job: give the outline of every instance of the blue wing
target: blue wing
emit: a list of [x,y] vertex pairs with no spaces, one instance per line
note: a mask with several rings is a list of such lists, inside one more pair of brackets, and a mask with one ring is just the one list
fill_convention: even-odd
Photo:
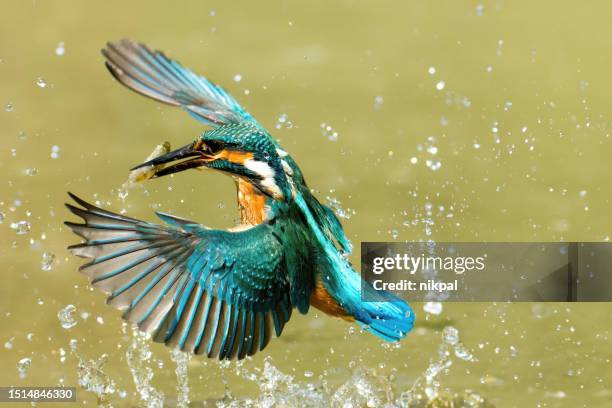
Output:
[[116,42],[109,42],[102,53],[106,59],[106,66],[116,79],[127,87],[143,95],[164,103],[182,107],[195,118],[211,126],[217,126],[230,123],[249,122],[261,128],[258,122],[226,91],[205,78],[197,75],[177,62],[166,57],[162,52],[149,49],[146,45],[124,39]]
[[165,214],[157,215],[169,225],[161,226],[112,213],[94,206],[70,194],[82,208],[67,204],[69,210],[84,220],[85,224],[65,223],[87,242],[69,247],[74,254],[92,259],[79,269],[92,279],[92,285],[109,294],[108,304],[124,311],[125,319],[138,325],[141,330],[152,334],[155,341],[162,342],[185,351],[223,359],[242,358],[264,348],[270,340],[273,326],[279,337],[292,312],[289,283],[282,246],[266,223],[240,232],[233,232],[208,229],[189,221]]

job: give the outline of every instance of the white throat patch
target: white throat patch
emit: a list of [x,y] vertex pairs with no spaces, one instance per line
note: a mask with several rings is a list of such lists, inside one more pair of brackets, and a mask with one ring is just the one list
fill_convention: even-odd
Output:
[[273,168],[270,167],[266,162],[260,161],[251,158],[244,161],[244,166],[248,169],[259,175],[262,179],[260,182],[262,186],[266,188],[273,197],[278,199],[282,199],[283,195],[274,178],[276,174]]

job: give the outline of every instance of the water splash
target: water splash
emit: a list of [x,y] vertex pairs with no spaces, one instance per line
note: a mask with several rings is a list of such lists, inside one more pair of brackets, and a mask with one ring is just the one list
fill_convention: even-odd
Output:
[[103,354],[99,359],[85,360],[79,357],[79,361],[77,367],[78,384],[85,390],[96,394],[98,401],[98,407],[113,407],[107,400],[109,396],[115,393],[116,387],[114,380],[107,375],[102,369],[108,360],[108,354]]
[[329,207],[331,207],[334,212],[339,218],[344,219],[349,219],[356,214],[356,210],[350,208],[344,209],[341,201],[331,196],[326,196],[326,200]]
[[80,356],[77,350],[77,341],[73,339],[70,342],[71,353],[77,360],[77,377],[79,386],[86,391],[94,393],[97,398],[97,406],[104,408],[112,408],[112,404],[109,402],[109,398],[116,392],[116,383],[110,376],[103,371],[104,366],[108,360],[108,354],[104,353],[97,359],[86,359]]
[[[232,399],[228,393],[222,401],[217,401],[217,408],[294,407],[320,407],[324,406],[348,408],[376,407],[395,408],[469,407],[476,408],[487,408],[492,406],[483,397],[469,390],[457,393],[442,389],[441,382],[442,374],[447,373],[457,349],[463,346],[459,340],[458,331],[451,327],[444,330],[437,360],[433,359],[423,374],[416,380],[411,388],[405,391],[397,390],[392,377],[382,374],[377,369],[359,367],[354,369],[348,380],[333,389],[326,381],[301,382],[291,375],[282,372],[274,365],[270,357],[265,358],[263,369],[256,368],[252,371],[237,367],[237,372],[244,378],[258,385],[260,393],[256,398]],[[348,367],[354,367],[353,363]],[[312,376],[307,378],[311,381]]]
[[398,406],[394,404],[392,383],[388,377],[379,374],[373,369],[359,368],[347,382],[342,385],[331,395],[330,402],[332,406],[343,407],[391,407]]
[[177,366],[175,370],[177,381],[177,408],[187,408],[190,402],[189,397],[188,370],[188,365],[192,355],[181,351],[177,349],[170,350],[170,359],[175,362]]
[[151,366],[151,361],[152,353],[150,349],[150,336],[139,331],[137,327],[133,326],[131,340],[126,353],[127,363],[132,374],[133,380],[141,401],[144,406],[155,408],[163,408],[164,394],[160,391],[156,390],[151,384],[155,372]]
[[256,368],[254,372],[249,372],[245,370],[241,372],[244,378],[257,384],[261,393],[256,398],[238,399],[231,399],[226,396],[223,401],[217,402],[217,408],[232,408],[243,407],[247,408],[266,407],[316,407],[329,406],[329,400],[321,388],[318,388],[310,384],[304,385],[295,381],[294,377],[284,373],[274,366],[270,357],[267,357],[264,361],[264,365],[263,370]]
[[[453,363],[453,355],[465,361],[477,361],[470,351],[460,342],[459,332],[455,327],[447,326],[442,330],[442,341],[438,349],[438,355],[436,359],[432,359],[429,365],[423,374],[414,383],[411,389],[403,394],[400,398],[406,407],[419,406],[426,402],[428,406],[460,406],[479,407],[487,405],[448,405],[448,401],[443,405],[444,401],[459,399],[466,400],[465,396],[449,395],[441,390],[441,383],[440,379],[442,374],[447,374]],[[470,392],[469,396],[469,400],[485,402],[483,398],[475,394]]]

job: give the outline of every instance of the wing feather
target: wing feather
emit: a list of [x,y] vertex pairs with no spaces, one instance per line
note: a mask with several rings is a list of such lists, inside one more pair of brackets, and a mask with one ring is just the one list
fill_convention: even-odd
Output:
[[79,207],[68,204],[68,209],[85,221],[81,224],[69,222],[65,224],[86,242],[68,247],[75,255],[91,259],[79,269],[92,279],[92,285],[108,294],[107,304],[124,311],[123,316],[127,321],[137,324],[141,330],[152,334],[155,340],[184,351],[222,359],[243,358],[265,348],[271,339],[273,327],[276,336],[280,336],[291,315],[292,307],[290,281],[281,243],[267,224],[261,224],[250,229],[236,232],[207,229],[190,221],[165,214],[158,214],[168,225],[161,226],[126,217],[101,209],[73,196]]
[[197,75],[177,62],[166,57],[162,52],[152,50],[145,45],[124,39],[114,42],[109,42],[102,52],[106,60],[106,66],[114,77],[125,86],[143,95],[163,103],[184,108],[191,116],[204,123],[214,127],[226,124],[248,122],[261,128],[258,122],[226,91],[205,78]]

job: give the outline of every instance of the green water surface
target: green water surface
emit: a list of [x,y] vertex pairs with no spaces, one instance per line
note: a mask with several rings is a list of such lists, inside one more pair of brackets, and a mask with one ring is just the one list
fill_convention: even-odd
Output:
[[[70,352],[69,340],[76,339],[78,357],[90,361],[109,354],[103,370],[118,390],[106,400],[116,406],[131,406],[140,402],[125,355],[131,332],[122,328],[120,313],[105,306],[104,295],[90,289],[65,247],[79,241],[61,223],[71,217],[63,206],[67,190],[138,218],[154,221],[153,209],[167,211],[216,227],[232,227],[237,215],[233,182],[223,175],[195,171],[145,183],[122,200],[116,194],[131,167],[141,162],[156,145],[166,140],[179,147],[205,129],[179,110],[163,106],[125,90],[108,75],[99,52],[107,40],[127,37],[150,44],[227,88],[293,154],[321,201],[337,200],[350,218],[342,220],[357,249],[352,259],[357,265],[359,241],[425,240],[452,241],[604,241],[612,234],[610,113],[612,89],[612,35],[610,2],[501,1],[331,1],[287,2],[3,0],[0,4],[0,238],[0,385],[77,385],[77,356]],[[398,347],[389,347],[371,335],[351,331],[348,324],[313,312],[306,316],[295,314],[282,337],[239,368],[260,377],[267,355],[272,366],[291,377],[292,391],[316,389],[330,396],[366,368],[378,401],[395,401],[437,360],[443,327],[453,325],[478,362],[451,357],[452,365],[436,377],[442,395],[476,393],[496,407],[612,407],[612,306],[605,304],[454,304],[445,304],[441,315],[429,315],[416,303],[417,327]],[[188,375],[192,405],[207,401],[258,398],[267,393],[230,367],[192,358]],[[176,405],[176,368],[164,346],[152,344],[153,387],[166,395],[168,406]],[[56,314],[68,304],[76,305],[76,327],[63,329]],[[79,405],[96,406],[96,395],[78,388]],[[56,255],[51,271],[40,270],[44,251]],[[16,363],[25,357],[32,360],[24,379],[20,378]],[[31,224],[30,232],[19,234],[10,225],[23,220]],[[358,401],[358,390],[347,392]],[[271,386],[283,395],[292,392]],[[63,56],[55,50],[63,43]]]

